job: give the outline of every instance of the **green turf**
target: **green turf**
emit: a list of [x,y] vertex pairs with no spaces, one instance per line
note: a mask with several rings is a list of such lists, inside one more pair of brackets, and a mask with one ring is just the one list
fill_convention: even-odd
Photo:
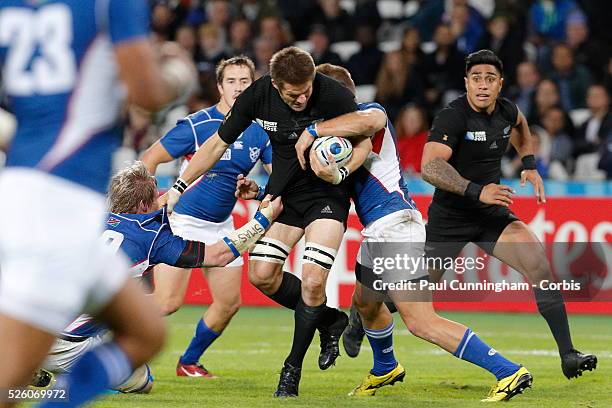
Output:
[[[112,395],[97,403],[94,407],[285,407],[482,407],[480,401],[494,382],[494,377],[477,367],[460,360],[409,334],[400,320],[396,318],[395,343],[396,355],[408,372],[404,382],[379,390],[375,397],[365,398],[348,397],[347,393],[356,386],[371,367],[371,353],[366,341],[359,358],[353,359],[341,355],[336,366],[322,372],[317,367],[318,339],[307,354],[298,399],[278,401],[272,398],[282,363],[289,350],[292,334],[293,314],[285,310],[270,308],[243,308],[222,336],[205,355],[202,363],[221,378],[211,379],[176,377],[174,372],[177,360],[193,334],[193,327],[204,308],[185,307],[169,318],[170,338],[165,350],[152,364],[156,381],[152,395]],[[518,407],[612,407],[612,317],[570,316],[574,342],[582,350],[599,354],[599,368],[594,372],[587,372],[583,377],[569,381],[562,376],[554,343],[543,320],[538,315],[506,314],[444,313],[448,317],[468,325],[486,341],[507,357],[526,366],[534,376],[534,387],[508,403]]]

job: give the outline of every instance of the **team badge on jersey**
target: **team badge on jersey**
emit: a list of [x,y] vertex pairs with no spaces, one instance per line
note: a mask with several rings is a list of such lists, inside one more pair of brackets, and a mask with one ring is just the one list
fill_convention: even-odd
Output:
[[224,153],[220,159],[221,160],[231,160],[231,149],[228,148]]
[[115,227],[120,224],[121,220],[118,219],[114,217],[110,217],[107,222],[107,224],[114,228]]
[[260,148],[258,147],[249,147],[249,155],[252,162],[255,163],[258,159],[260,155]]

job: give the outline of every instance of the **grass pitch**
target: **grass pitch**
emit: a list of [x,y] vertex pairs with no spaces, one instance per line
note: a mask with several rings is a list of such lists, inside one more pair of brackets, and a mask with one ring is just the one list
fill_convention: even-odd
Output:
[[[273,397],[282,363],[289,350],[292,336],[293,314],[280,308],[242,308],[224,333],[207,352],[201,361],[210,370],[221,378],[210,379],[175,377],[175,364],[192,337],[195,324],[203,311],[204,307],[185,307],[168,319],[170,334],[165,350],[152,364],[156,382],[151,395],[110,395],[94,404],[96,408],[142,407],[250,407],[445,407],[483,407],[480,402],[496,379],[485,371],[471,364],[457,359],[442,350],[411,335],[396,315],[395,354],[407,371],[405,382],[380,389],[375,397],[365,398],[348,397],[347,393],[361,381],[371,367],[372,356],[366,339],[359,358],[352,359],[342,354],[336,366],[321,372],[316,363],[319,350],[317,335],[306,357],[298,399],[278,400]],[[484,313],[442,313],[447,317],[468,325],[485,341],[508,358],[526,366],[534,376],[533,388],[507,403],[517,407],[582,407],[587,408],[612,407],[612,317],[570,315],[574,343],[581,351],[597,353],[599,360],[598,369],[572,381],[566,380],[561,373],[559,357],[545,321],[539,315]]]

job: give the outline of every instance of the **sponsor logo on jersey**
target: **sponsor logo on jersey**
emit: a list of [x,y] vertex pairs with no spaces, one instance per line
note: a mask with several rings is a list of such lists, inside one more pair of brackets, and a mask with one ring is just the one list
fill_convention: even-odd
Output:
[[492,348],[488,351],[488,355],[491,356],[495,355],[498,352],[494,349]]
[[276,132],[277,130],[277,122],[267,121],[262,119],[256,118],[256,122],[257,122],[259,126],[261,126],[264,130]]
[[249,155],[252,162],[255,163],[259,157],[260,155],[260,148],[258,147],[249,147]]
[[222,156],[220,160],[231,160],[231,149],[226,149],[226,150]]
[[296,132],[292,132],[288,137],[289,140],[298,139],[298,136]]
[[328,204],[327,206],[322,209],[320,213],[325,214],[332,214],[333,212]]
[[244,146],[242,141],[236,140],[233,144],[234,149],[238,150],[242,150]]
[[468,131],[465,136],[465,140],[471,141],[482,142],[486,141],[486,132],[484,131]]
[[497,149],[498,147],[496,141],[493,141],[490,146],[489,148],[492,149]]
[[121,220],[118,219],[114,217],[110,217],[107,222],[107,224],[114,228],[115,227],[120,224]]

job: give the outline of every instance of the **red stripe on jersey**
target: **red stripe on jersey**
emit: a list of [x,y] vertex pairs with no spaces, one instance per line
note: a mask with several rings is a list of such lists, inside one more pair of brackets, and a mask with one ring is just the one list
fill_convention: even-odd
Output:
[[190,161],[194,155],[196,153],[191,153],[189,154],[188,154],[184,156],[187,161]]
[[386,131],[386,127],[381,129],[377,132],[375,134],[372,138],[372,146],[373,144],[372,151],[374,153],[379,154],[381,150],[385,132]]

